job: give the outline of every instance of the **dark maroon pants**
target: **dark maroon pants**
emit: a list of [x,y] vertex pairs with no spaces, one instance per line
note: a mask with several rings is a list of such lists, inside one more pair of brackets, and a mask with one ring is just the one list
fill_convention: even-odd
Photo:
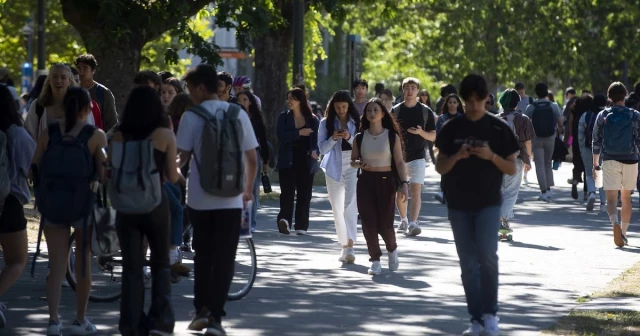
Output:
[[395,251],[397,247],[394,226],[396,187],[395,179],[392,172],[375,172],[363,171],[358,178],[357,185],[357,205],[361,220],[362,228],[370,257],[370,261],[379,261],[382,254],[379,243],[378,234],[382,237],[385,243],[387,251],[391,252]]

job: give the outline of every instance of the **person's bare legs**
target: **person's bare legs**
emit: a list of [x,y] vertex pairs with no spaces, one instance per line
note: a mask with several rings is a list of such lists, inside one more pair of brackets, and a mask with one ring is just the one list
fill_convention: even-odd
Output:
[[618,215],[617,202],[618,204],[618,190],[605,190],[607,202],[607,212],[609,217],[615,216],[616,219]]
[[59,314],[58,310],[59,306],[62,288],[62,283],[65,277],[68,259],[68,243],[70,235],[70,229],[67,227],[53,227],[49,226],[44,228],[44,232],[46,240],[50,264],[50,269],[46,285],[46,294],[49,311],[50,319],[59,323]]
[[[411,213],[409,219],[410,223],[414,222],[418,219],[421,208],[421,203],[422,183],[410,183],[410,197],[411,195],[410,204],[411,208],[410,209]],[[399,202],[405,205],[405,215],[407,211],[406,206],[407,203]]]
[[631,190],[626,190],[622,189],[621,192],[621,201],[622,205],[621,210],[621,226],[622,234],[626,237],[632,214]]
[[76,320],[81,323],[85,323],[85,318],[91,287],[91,257],[90,245],[91,226],[86,225],[87,239],[85,243],[84,258],[85,263],[84,276],[83,275],[83,258],[81,252],[83,244],[83,229],[75,229],[75,242],[76,246],[75,259],[75,270],[76,286],[75,290],[76,294]]
[[403,202],[401,201],[401,197],[396,197],[396,206],[398,210],[399,215],[401,219],[407,217],[407,212],[408,202]]
[[0,273],[0,296],[2,296],[19,278],[27,262],[27,250],[28,246],[26,229],[22,231],[0,234],[0,244],[2,247],[4,258],[5,266]]

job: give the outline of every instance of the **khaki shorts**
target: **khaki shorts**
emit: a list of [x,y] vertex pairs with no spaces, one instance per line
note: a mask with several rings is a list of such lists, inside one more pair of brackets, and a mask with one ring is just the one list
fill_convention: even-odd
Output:
[[608,160],[603,162],[602,166],[603,180],[603,186],[604,190],[634,190],[636,187],[638,175],[638,163],[630,164],[626,164],[613,160]]

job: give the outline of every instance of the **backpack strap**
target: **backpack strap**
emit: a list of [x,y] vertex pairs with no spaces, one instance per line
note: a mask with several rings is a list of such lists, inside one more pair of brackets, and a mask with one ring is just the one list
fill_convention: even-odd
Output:
[[44,114],[44,107],[41,105],[40,105],[39,101],[36,100],[35,103],[36,109],[35,107],[36,114],[38,118],[37,117],[38,123],[39,123],[41,119],[43,114]]
[[241,110],[240,106],[236,104],[228,104],[230,105],[225,115],[225,118],[236,119],[237,119]]
[[101,112],[103,110],[104,102],[105,91],[104,87],[99,84],[96,84],[96,99],[100,107]]
[[61,141],[62,141],[63,137],[61,129],[61,125],[58,123],[53,123],[48,125],[49,144],[50,143],[55,143]]
[[188,112],[192,112],[206,121],[212,120],[215,116],[210,113],[209,112],[209,111],[200,105],[195,105],[186,110]]
[[[239,150],[236,153],[237,172],[239,173],[243,170],[242,163],[242,157],[243,153],[239,141],[238,131],[235,123],[228,123],[232,129],[235,146]],[[240,112],[240,106],[235,104],[230,104],[229,108],[225,114],[225,119],[237,120]],[[236,179],[236,188],[240,190],[241,184],[240,179]],[[222,174],[219,175],[220,180],[219,182],[221,186],[222,180]],[[222,164],[222,162],[219,163]]]
[[76,138],[82,143],[84,144],[88,144],[88,142],[93,135],[95,131],[96,127],[92,125],[86,124],[88,125],[84,125],[80,132],[78,134]]
[[421,105],[422,115],[423,113],[424,124],[422,125],[422,129],[424,130],[428,122],[429,116],[429,108],[425,105],[419,102],[417,103]]

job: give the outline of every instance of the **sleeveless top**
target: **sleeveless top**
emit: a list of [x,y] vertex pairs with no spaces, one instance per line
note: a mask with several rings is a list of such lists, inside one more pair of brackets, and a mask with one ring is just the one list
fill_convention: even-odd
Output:
[[364,162],[368,164],[372,167],[388,167],[392,165],[392,157],[390,149],[388,129],[385,129],[380,135],[374,136],[370,135],[369,130],[364,131],[361,146],[361,152],[360,154]]

